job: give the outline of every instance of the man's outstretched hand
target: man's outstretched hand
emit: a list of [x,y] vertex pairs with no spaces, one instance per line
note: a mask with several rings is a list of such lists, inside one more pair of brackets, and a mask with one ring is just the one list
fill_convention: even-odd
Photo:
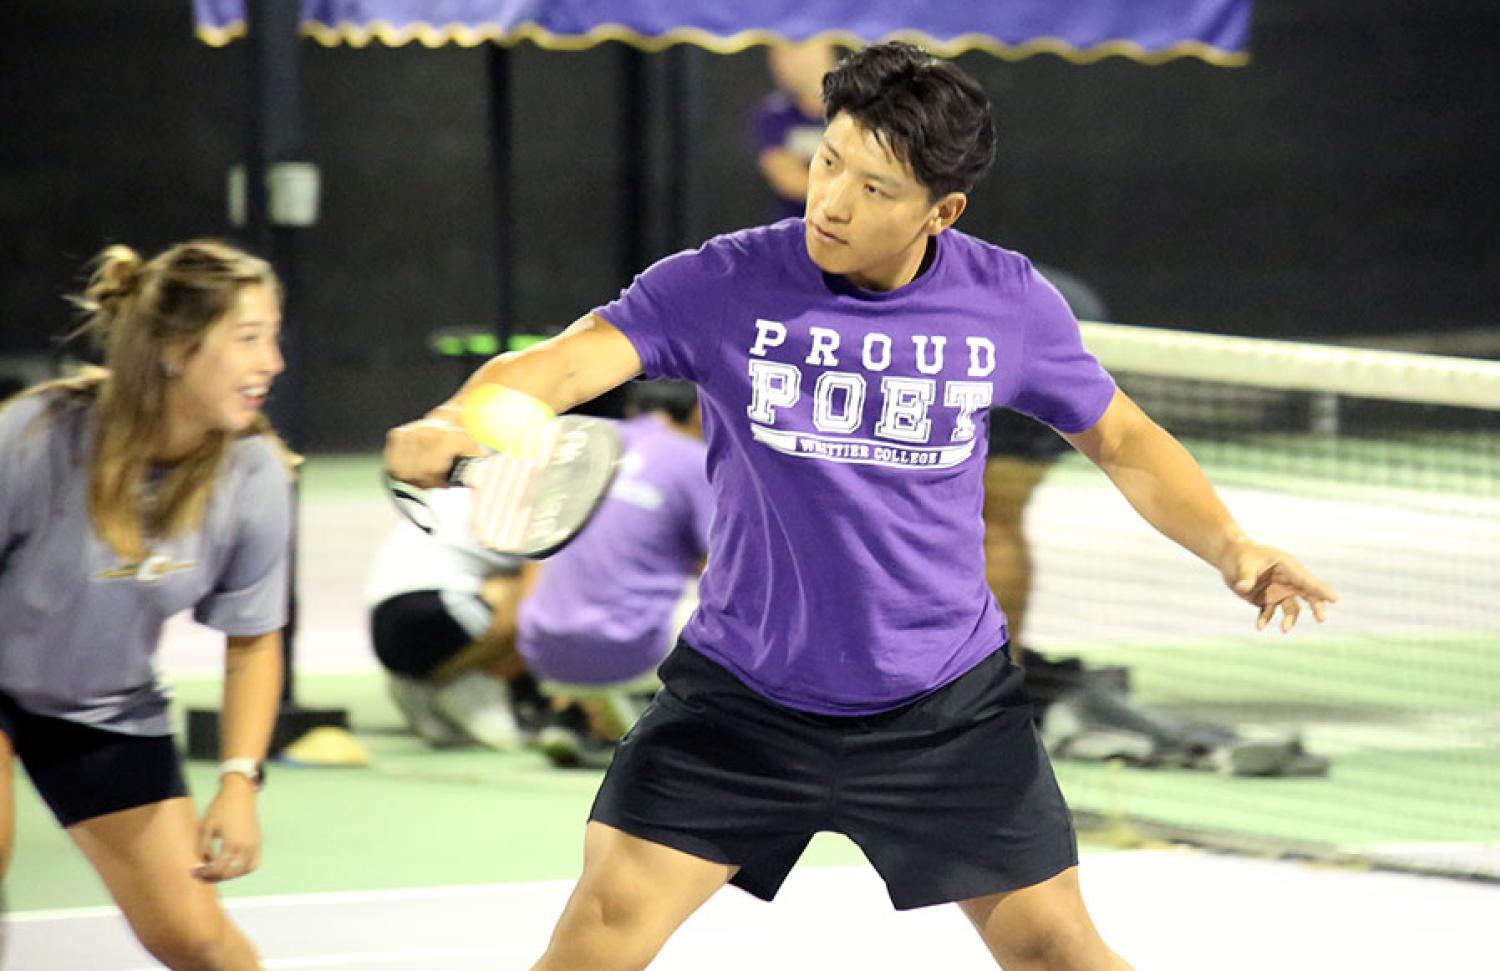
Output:
[[1319,623],[1325,620],[1328,605],[1338,601],[1337,595],[1330,587],[1314,576],[1293,557],[1280,549],[1244,541],[1234,546],[1221,570],[1226,583],[1239,597],[1259,608],[1255,629],[1264,631],[1279,610],[1281,614],[1280,629],[1285,634],[1298,622],[1304,602]]

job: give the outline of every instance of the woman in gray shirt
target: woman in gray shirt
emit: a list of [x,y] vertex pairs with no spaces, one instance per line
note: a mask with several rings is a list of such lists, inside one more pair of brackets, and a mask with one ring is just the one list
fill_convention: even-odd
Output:
[[[255,800],[281,687],[291,507],[291,459],[259,411],[270,385],[284,367],[278,347],[281,290],[270,265],[222,243],[199,241],[175,245],[146,262],[122,245],[105,249],[80,304],[108,366],[37,386],[0,408],[0,875],[13,842],[12,762],[18,757],[43,799],[100,875],[144,946],[170,968],[258,969],[255,951],[221,908],[213,883],[250,873],[258,863],[261,842]],[[219,789],[200,820],[187,794],[171,731],[167,695],[151,661],[166,617],[190,607],[198,621],[227,634]]]

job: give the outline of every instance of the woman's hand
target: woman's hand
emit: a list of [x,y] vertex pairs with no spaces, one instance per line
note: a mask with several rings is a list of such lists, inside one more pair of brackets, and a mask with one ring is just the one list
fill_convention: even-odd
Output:
[[221,778],[219,791],[206,810],[200,825],[198,852],[202,862],[191,871],[194,877],[208,883],[216,883],[243,876],[255,870],[260,863],[261,835],[257,813],[255,784],[243,775],[230,773]]

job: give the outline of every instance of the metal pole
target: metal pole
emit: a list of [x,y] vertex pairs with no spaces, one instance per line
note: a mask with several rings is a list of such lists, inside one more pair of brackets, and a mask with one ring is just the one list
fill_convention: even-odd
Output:
[[277,163],[299,160],[304,155],[300,70],[300,0],[261,0],[247,4],[250,101],[246,153],[246,235],[247,244],[274,264],[285,288],[283,349],[288,370],[280,379],[269,411],[282,435],[295,450],[305,446],[304,358],[305,340],[295,312],[301,295],[301,268],[298,256],[298,228],[273,222],[267,176]]
[[704,202],[706,197],[695,150],[697,136],[702,124],[706,96],[704,92],[704,73],[701,69],[703,53],[691,45],[680,44],[667,51],[670,172],[669,194],[670,248],[675,250],[693,246],[700,242],[705,234]]
[[649,194],[648,137],[648,95],[646,54],[628,45],[621,44],[620,121],[620,224],[619,275],[622,286],[645,268],[648,257]]
[[[267,408],[276,428],[294,450],[301,450],[305,443],[304,381],[305,347],[295,310],[301,294],[301,274],[296,250],[297,230],[272,223],[267,177],[273,163],[300,159],[303,149],[300,73],[300,0],[262,0],[247,4],[247,31],[250,99],[246,156],[246,243],[271,262],[281,278],[285,294],[282,344],[287,367]],[[294,705],[294,648],[298,613],[296,528],[294,524],[289,564],[290,596],[288,623],[283,632],[285,671],[282,694],[283,705]]]
[[500,351],[507,350],[515,330],[515,250],[513,209],[514,187],[510,62],[508,50],[496,43],[487,48],[488,113],[494,218],[494,245],[497,293],[495,331]]

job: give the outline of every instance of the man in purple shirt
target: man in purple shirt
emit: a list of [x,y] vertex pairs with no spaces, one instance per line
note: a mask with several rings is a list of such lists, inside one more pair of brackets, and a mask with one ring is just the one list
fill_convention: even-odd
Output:
[[1320,620],[1333,594],[1284,552],[1255,544],[1238,527],[1190,455],[1123,395],[1085,349],[1067,306],[1024,258],[951,229],[994,155],[995,133],[984,92],[957,67],[897,42],[852,53],[823,82],[827,129],[811,168],[806,217],[713,239],[648,268],[619,299],[586,315],[549,343],[484,364],[453,400],[390,434],[385,458],[395,475],[419,485],[438,485],[455,457],[478,449],[459,423],[463,396],[482,383],[504,384],[562,411],[642,372],[698,384],[716,509],[699,608],[660,671],[664,688],[619,749],[590,814],[583,874],[537,969],[643,968],[685,917],[728,881],[769,900],[815,831],[845,832],[867,853],[899,909],[955,901],[1006,969],[1128,969],[1100,938],[1081,901],[1072,824],[1033,726],[1020,671],[1008,657],[1006,623],[985,583],[981,509],[985,427],[990,407],[1008,407],[1045,421],[1104,470],[1147,521],[1219,570],[1232,590],[1289,630],[1306,604]]

